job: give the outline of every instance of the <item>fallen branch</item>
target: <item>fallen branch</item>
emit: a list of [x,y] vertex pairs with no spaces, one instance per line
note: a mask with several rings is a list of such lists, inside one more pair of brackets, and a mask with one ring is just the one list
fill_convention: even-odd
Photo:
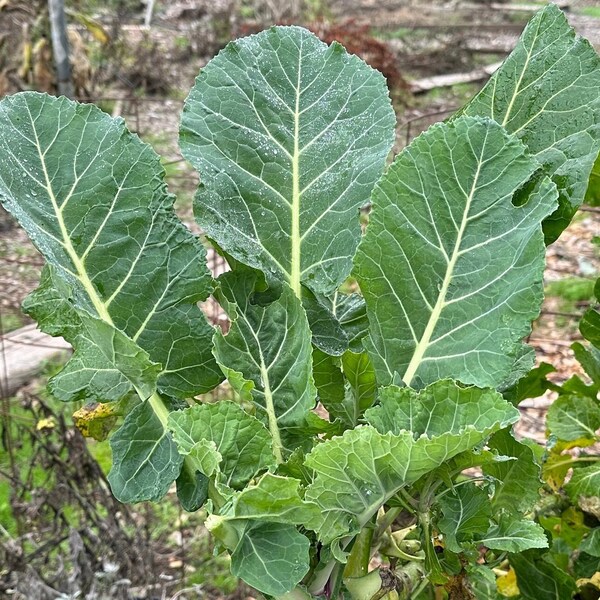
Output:
[[498,62],[466,73],[460,73],[435,76],[410,82],[410,88],[413,93],[423,93],[441,87],[449,87],[457,84],[481,81],[486,79],[492,75],[500,66],[502,62]]

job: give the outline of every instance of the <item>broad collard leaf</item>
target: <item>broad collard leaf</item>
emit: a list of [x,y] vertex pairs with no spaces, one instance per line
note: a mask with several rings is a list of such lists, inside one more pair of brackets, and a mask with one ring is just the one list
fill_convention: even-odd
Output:
[[444,544],[450,550],[457,553],[462,550],[461,543],[467,541],[472,540],[474,536],[480,535],[489,529],[492,511],[487,492],[480,487],[472,483],[467,483],[456,487],[453,491],[446,492],[437,499],[443,516],[437,522],[438,529],[444,534]]
[[[478,389],[479,394],[472,394],[473,388],[461,388],[451,381],[436,383],[434,397],[446,387],[446,396],[451,399],[445,406],[447,419],[443,422],[436,419],[430,426],[425,419],[406,420],[406,424],[415,427],[411,430],[397,426],[393,420],[400,411],[370,409],[366,414],[367,421],[373,420],[373,424],[346,431],[343,436],[333,438],[316,446],[306,458],[306,465],[314,470],[314,478],[306,492],[306,499],[320,505],[322,516],[309,526],[317,531],[322,543],[330,543],[337,539],[359,531],[379,508],[404,486],[414,482],[446,461],[480,443],[495,431],[516,420],[516,410],[496,393]],[[422,398],[413,390],[407,389],[408,395],[404,398],[408,414],[412,405],[415,413],[420,413],[430,392],[426,389]],[[395,396],[381,398],[383,404],[402,404]],[[477,419],[475,426],[469,421],[474,412],[483,416]],[[385,415],[394,415],[389,421]]]
[[183,397],[212,389],[221,379],[208,342],[213,332],[195,303],[207,297],[211,290],[211,278],[205,263],[205,251],[198,241],[176,218],[172,208],[173,198],[167,192],[159,159],[152,149],[126,130],[122,119],[113,119],[94,106],[34,93],[23,93],[4,99],[0,107],[0,195],[5,206],[19,221],[54,270],[71,288],[69,301],[87,325],[89,315],[127,336],[161,366],[156,385],[160,391],[172,396]]
[[547,415],[547,425],[551,433],[555,435],[561,440],[570,441],[586,438],[591,440],[600,439],[597,432],[600,428],[600,403],[596,400],[586,396],[564,395],[556,399],[549,408]]
[[181,122],[180,143],[184,156],[199,170],[202,182],[196,198],[197,219],[204,231],[237,260],[287,282],[298,297],[303,283],[317,293],[330,294],[348,277],[352,258],[360,238],[358,211],[367,201],[393,144],[395,119],[383,76],[335,43],[328,47],[309,31],[296,27],[273,27],[262,33],[232,42],[202,70],[186,102]]
[[[122,119],[113,119],[95,107],[35,93],[22,93],[3,100],[0,105],[0,199],[21,224],[49,263],[44,288],[27,306],[48,333],[64,335],[76,348],[75,362],[52,387],[63,397],[86,398],[86,388],[95,400],[106,390],[110,401],[127,385],[114,372],[119,371],[149,405],[164,429],[161,435],[152,415],[136,413],[128,420],[130,425],[113,443],[127,443],[125,433],[135,441],[135,423],[141,418],[152,425],[149,440],[157,444],[143,459],[118,445],[112,449],[121,458],[114,461],[112,479],[122,500],[141,500],[146,490],[156,500],[156,490],[165,490],[167,474],[175,479],[174,469],[164,469],[162,448],[172,444],[165,428],[168,410],[157,392],[173,397],[183,397],[212,389],[222,377],[209,349],[213,331],[196,304],[211,292],[211,278],[205,263],[205,251],[197,239],[176,219],[164,180],[164,170],[152,149],[126,130]],[[54,311],[47,297],[56,293],[61,310]],[[96,376],[94,369],[107,369],[107,384]],[[144,460],[145,468],[137,468],[138,460]]]
[[556,208],[556,186],[547,178],[535,181],[527,202],[514,205],[513,196],[532,178],[539,164],[527,155],[525,146],[490,119],[460,117],[449,124],[437,124],[416,139],[399,156],[375,188],[370,223],[355,260],[355,272],[366,300],[371,333],[363,340],[371,355],[380,383],[387,384],[400,380],[417,389],[447,376],[482,387],[497,387],[505,382],[523,351],[523,337],[531,330],[531,321],[538,316],[543,295],[544,244],[540,221]]
[[490,549],[499,550],[510,552],[521,552],[533,548],[548,548],[548,540],[542,527],[534,521],[528,520],[505,513],[501,513],[498,519],[498,523],[491,527],[479,542],[481,544]]
[[491,117],[512,133],[518,135],[543,167],[544,172],[557,184],[560,194],[558,210],[544,223],[547,242],[554,241],[568,224],[584,197],[591,170],[600,148],[600,58],[588,41],[576,35],[562,12],[554,4],[549,4],[530,21],[515,49],[483,89],[460,114]]
[[234,271],[220,276],[218,296],[222,304],[227,306],[232,323],[227,336],[217,330],[214,340],[216,358],[233,387],[244,394],[246,399],[253,401],[257,407],[259,417],[266,423],[273,438],[273,449],[278,462],[282,462],[283,450],[287,447],[286,431],[301,430],[306,423],[308,413],[315,406],[316,392],[312,375],[312,358],[311,335],[305,312],[300,301],[286,284],[281,285],[280,297],[265,305],[259,303],[260,296],[254,292],[257,279],[256,271]]
[[127,415],[123,424],[111,438],[112,468],[108,477],[113,493],[117,499],[123,502],[155,501],[160,500],[180,473],[184,458],[178,453],[177,448],[164,424],[154,411],[149,402],[142,402]]
[[229,401],[222,401],[217,403],[197,405],[170,414],[168,424],[181,455],[192,455],[194,467],[206,476],[211,477],[218,470],[219,482],[234,489],[241,489],[259,472],[275,464],[269,432],[260,421],[247,413],[238,405]]

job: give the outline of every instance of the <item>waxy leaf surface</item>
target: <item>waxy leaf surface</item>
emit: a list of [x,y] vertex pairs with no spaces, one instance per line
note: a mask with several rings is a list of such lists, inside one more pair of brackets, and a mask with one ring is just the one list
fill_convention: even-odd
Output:
[[314,407],[316,396],[312,375],[312,356],[311,335],[305,312],[300,301],[286,284],[282,285],[279,298],[260,305],[260,295],[255,293],[257,274],[251,271],[235,271],[222,275],[219,279],[219,297],[223,305],[228,307],[232,324],[226,336],[217,330],[214,340],[214,354],[232,386],[247,400],[253,401],[258,409],[258,416],[266,423],[273,438],[273,447],[277,457],[286,443],[286,430],[302,429],[309,411]]
[[[181,454],[192,456],[203,474],[210,477],[218,469],[222,476],[220,482],[235,489],[241,489],[261,470],[274,465],[270,434],[262,423],[231,401],[222,401],[217,403],[197,405],[180,411],[170,413],[168,423]],[[199,465],[205,465],[206,471],[201,469]]]
[[[306,465],[315,471],[314,479],[306,490],[306,500],[319,504],[323,515],[309,526],[317,531],[324,544],[360,530],[383,503],[397,493],[403,486],[414,482],[446,461],[485,440],[492,433],[514,421],[519,417],[514,408],[495,393],[478,389],[479,395],[472,395],[472,388],[460,388],[452,381],[445,380],[434,385],[440,395],[446,387],[446,395],[453,400],[446,406],[447,414],[445,422],[437,421],[430,427],[426,421],[415,420],[413,430],[397,430],[393,420],[388,421],[384,415],[394,415],[395,410],[385,410],[383,414],[372,408],[365,414],[368,422],[373,414],[373,425],[361,426],[316,446],[306,458]],[[409,414],[411,405],[418,414],[423,403],[415,390],[407,389],[407,396],[400,401],[406,404],[406,410]],[[473,406],[482,416],[474,427],[466,416],[472,414]],[[382,403],[400,404],[398,397],[382,398]],[[461,402],[461,392],[467,395],[467,402]],[[454,388],[460,390],[458,396],[453,395]]]
[[538,315],[543,295],[544,244],[540,221],[556,207],[556,188],[546,177],[536,182],[525,204],[516,206],[512,197],[529,182],[539,165],[527,155],[523,144],[489,119],[461,117],[450,123],[434,125],[402,152],[375,188],[370,223],[355,260],[357,277],[366,301],[371,333],[363,340],[371,355],[380,383],[387,384],[400,380],[416,389],[448,376],[481,387],[497,387],[508,378],[517,359],[523,354],[523,338],[530,330],[532,320]]
[[518,135],[542,166],[544,171],[557,184],[560,194],[558,210],[544,223],[547,242],[554,241],[569,223],[576,209],[583,201],[591,170],[600,148],[600,58],[588,41],[576,35],[564,15],[556,5],[550,4],[535,15],[525,29],[515,49],[483,89],[463,110],[461,114],[490,117],[502,125],[511,133]]
[[335,43],[329,47],[307,30],[296,27],[273,27],[262,33],[232,42],[203,68],[186,102],[181,124],[180,143],[184,156],[199,170],[202,182],[196,198],[197,219],[208,236],[239,261],[288,282],[298,297],[303,283],[317,293],[331,294],[348,276],[360,235],[358,209],[368,202],[371,190],[383,170],[385,159],[392,146],[395,120],[383,76]]
[[[4,99],[0,105],[0,200],[15,216],[49,263],[41,291],[27,305],[48,333],[64,335],[76,348],[74,365],[67,366],[67,375],[52,384],[60,397],[98,400],[105,390],[110,401],[128,386],[115,372],[120,372],[151,407],[140,408],[125,421],[126,429],[115,437],[113,451],[117,454],[111,479],[121,500],[142,500],[147,492],[153,500],[168,487],[167,478],[176,479],[177,460],[172,469],[164,469],[164,456],[174,448],[165,427],[168,410],[155,390],[177,398],[211,390],[222,378],[209,348],[213,331],[196,304],[211,292],[211,278],[205,264],[205,251],[196,238],[176,219],[164,180],[164,171],[154,150],[126,130],[122,119],[113,119],[95,107],[35,93],[23,93]],[[135,424],[142,419],[148,431],[148,448],[141,457],[126,447],[128,435],[135,444]],[[106,382],[96,376],[94,369],[107,369]],[[56,301],[54,309],[49,299],[54,294]]]

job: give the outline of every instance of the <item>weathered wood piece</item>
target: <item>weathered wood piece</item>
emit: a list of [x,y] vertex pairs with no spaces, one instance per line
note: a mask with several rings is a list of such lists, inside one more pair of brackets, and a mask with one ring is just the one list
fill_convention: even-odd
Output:
[[0,391],[6,395],[12,395],[22,386],[38,374],[46,361],[57,358],[70,352],[71,346],[62,338],[52,337],[36,329],[35,323],[6,334],[0,342]]
[[466,73],[459,73],[435,76],[421,79],[410,82],[410,88],[413,93],[421,93],[442,87],[449,87],[456,84],[474,82],[484,80],[493,74],[499,67],[502,63],[498,62]]

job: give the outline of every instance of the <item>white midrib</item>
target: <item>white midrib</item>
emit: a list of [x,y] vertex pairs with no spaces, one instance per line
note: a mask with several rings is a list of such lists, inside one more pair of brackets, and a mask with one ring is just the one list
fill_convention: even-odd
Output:
[[290,286],[297,297],[301,298],[301,244],[302,242],[300,230],[300,203],[301,199],[300,184],[300,172],[299,161],[300,153],[299,146],[300,102],[301,66],[301,47],[300,49],[298,67],[298,75],[297,82],[294,115],[294,146],[292,156],[292,192],[291,217],[292,221],[291,226],[291,259]]
[[[63,245],[75,268],[77,276],[99,316],[102,320],[114,327],[115,326],[106,306],[98,294],[86,271],[84,262],[76,252],[74,248],[62,214],[62,207],[59,206],[51,184],[44,157],[35,128],[33,127],[36,145],[45,180],[45,187],[52,204],[59,226],[63,241]],[[169,412],[158,392],[154,392],[148,400],[154,412],[166,430]],[[144,401],[144,396],[138,388],[134,386],[140,398]]]
[[445,275],[436,303],[432,310],[429,320],[421,338],[415,348],[410,362],[401,380],[409,387],[415,375],[429,346],[432,336],[443,310],[446,305],[446,296],[453,276],[453,272],[460,254],[460,248],[468,221],[468,217],[480,174],[482,163],[483,151],[485,147],[485,142],[479,159],[478,164],[471,189],[467,199],[461,223]]

